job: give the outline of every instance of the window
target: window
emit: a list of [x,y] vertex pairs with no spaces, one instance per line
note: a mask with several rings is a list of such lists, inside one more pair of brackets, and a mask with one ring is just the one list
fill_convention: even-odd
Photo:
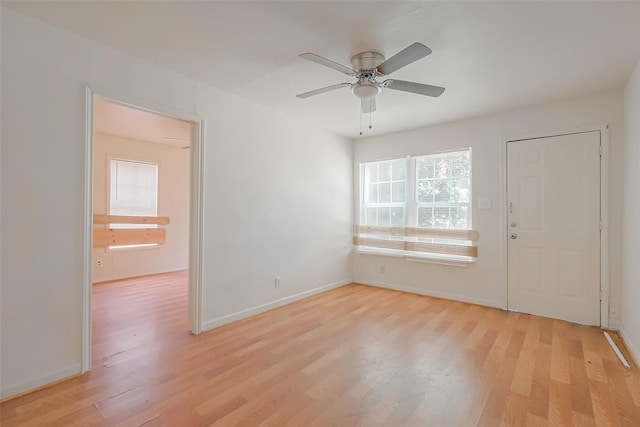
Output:
[[403,226],[405,222],[406,210],[406,177],[407,163],[405,159],[364,164],[364,201],[363,205],[365,217],[365,224],[378,225]]
[[[471,148],[444,153],[361,164],[361,199],[360,220],[354,243],[361,247],[383,248],[382,252],[394,251],[409,252],[429,252],[468,256],[476,256],[475,246],[470,250],[470,242],[477,239],[477,232],[470,230],[471,226]],[[460,239],[467,242],[461,245]]]
[[[110,190],[109,215],[157,216],[158,186],[158,164],[137,161],[120,159],[110,159]],[[150,224],[110,224],[109,228],[154,228],[158,225]],[[143,244],[139,245],[109,246],[110,249],[149,247],[158,246],[155,244]]]
[[442,229],[467,229],[471,226],[470,215],[470,198],[471,172],[470,149],[466,150],[419,157],[415,159],[416,181],[416,188],[415,199],[417,223],[418,227]]

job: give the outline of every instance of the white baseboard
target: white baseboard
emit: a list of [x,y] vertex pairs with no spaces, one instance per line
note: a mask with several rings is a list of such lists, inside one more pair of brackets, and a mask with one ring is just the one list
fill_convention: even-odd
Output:
[[319,287],[260,305],[236,312],[210,320],[203,322],[202,328],[202,332],[238,320],[268,311],[275,308],[303,299],[316,294],[348,284],[353,283],[350,279],[347,281],[342,281]]
[[610,316],[608,325],[604,328],[607,329],[613,330],[615,331],[619,331],[620,329],[620,318],[618,317],[611,317]]
[[101,280],[97,281],[93,281],[92,277],[92,284],[97,285],[109,283],[119,281],[129,280],[139,278],[158,275],[178,272],[183,271],[188,271],[188,267],[184,267],[184,268],[164,270],[151,272],[152,273],[139,274],[132,276],[117,277],[115,278]]
[[496,301],[478,298],[463,296],[442,292],[428,290],[400,285],[376,282],[364,282],[355,280],[354,282],[366,285],[401,291],[405,292],[434,297],[470,303],[501,309],[507,309],[501,301]]
[[0,389],[0,399],[4,399],[22,393],[50,384],[62,379],[81,373],[81,364],[77,363],[65,368],[54,371],[46,375],[6,386],[3,383]]
[[628,348],[635,360],[636,366],[640,363],[640,348],[637,347],[640,343],[632,342],[631,335],[626,332],[624,328],[620,328],[620,334],[624,342],[626,347]]

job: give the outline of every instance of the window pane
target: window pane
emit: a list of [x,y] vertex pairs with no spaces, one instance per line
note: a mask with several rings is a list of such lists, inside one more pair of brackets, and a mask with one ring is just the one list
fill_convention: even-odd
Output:
[[365,197],[364,202],[367,203],[377,203],[378,201],[378,184],[372,183],[365,185]]
[[377,223],[377,208],[367,208],[366,211],[366,222],[364,222],[368,225],[376,225]]
[[433,208],[424,208],[422,207],[418,209],[418,227],[434,228],[433,217]]
[[450,167],[449,156],[440,155],[435,158],[435,176],[438,178],[442,178],[450,176]]
[[451,213],[450,215],[451,223],[450,227],[454,229],[469,229],[468,218],[468,207],[453,207],[449,209]]
[[466,150],[460,152],[452,153],[450,154],[451,168],[451,175],[459,177],[469,176],[470,170],[470,151]]
[[390,203],[391,201],[391,184],[389,183],[380,183],[379,186],[379,203]]
[[449,228],[450,220],[450,213],[449,215],[450,208],[446,207],[435,207],[434,210],[434,228]]
[[434,180],[423,180],[418,182],[417,187],[417,199],[418,203],[430,203],[434,201]]
[[453,189],[449,180],[436,180],[435,183],[434,200],[436,203],[441,202],[448,202],[452,201],[452,193]]
[[370,164],[365,164],[365,183],[374,183],[378,181],[378,167],[377,163],[368,163]]
[[457,195],[458,199],[455,201],[462,202],[470,202],[469,195],[469,178],[464,178],[456,180]]
[[390,225],[395,227],[399,227],[404,226],[404,208],[400,207],[395,207],[390,209]]
[[406,178],[406,166],[407,162],[404,160],[397,160],[399,161],[394,161],[392,164],[392,180],[397,181],[404,181]]
[[390,209],[387,207],[381,207],[379,208],[378,209],[378,225],[389,225],[390,221]]
[[393,182],[392,185],[392,200],[390,200],[394,203],[404,203],[405,201],[405,182],[403,181],[401,182]]
[[417,179],[434,178],[434,160],[431,156],[423,158],[416,160],[417,174]]
[[391,180],[391,163],[389,162],[383,162],[378,165],[379,167],[379,177],[378,177],[380,182],[389,181]]

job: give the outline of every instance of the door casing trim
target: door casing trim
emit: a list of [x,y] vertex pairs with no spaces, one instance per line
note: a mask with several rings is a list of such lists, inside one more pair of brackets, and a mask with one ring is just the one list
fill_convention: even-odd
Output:
[[163,105],[155,105],[144,100],[138,99],[118,93],[114,93],[108,89],[92,87],[87,85],[85,89],[85,137],[84,170],[84,187],[82,275],[82,337],[81,374],[91,370],[92,323],[91,314],[92,276],[91,269],[92,265],[93,195],[93,113],[93,102],[96,97],[116,103],[186,121],[192,123],[190,167],[190,199],[188,299],[189,325],[191,333],[198,334],[202,331],[202,264],[203,249],[202,234],[203,230],[204,182],[204,150],[205,120],[199,116],[182,111],[174,110]]

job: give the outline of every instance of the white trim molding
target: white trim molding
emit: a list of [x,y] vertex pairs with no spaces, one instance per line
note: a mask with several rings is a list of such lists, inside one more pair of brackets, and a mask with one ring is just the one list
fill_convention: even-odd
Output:
[[92,203],[93,193],[93,149],[94,145],[93,136],[93,106],[94,94],[91,88],[87,86],[85,90],[85,124],[84,191],[83,232],[83,249],[82,260],[83,266],[82,281],[82,340],[81,373],[91,371],[92,344],[92,322],[91,318],[92,308],[91,300],[92,292],[92,255],[93,233],[93,207]]
[[268,311],[293,302],[321,293],[331,289],[337,288],[354,282],[347,280],[329,284],[283,298],[266,303],[239,311],[207,321],[203,323],[203,331],[209,330],[228,323]]
[[620,328],[620,334],[626,347],[629,351],[635,360],[634,361],[636,368],[640,362],[640,348],[635,347],[635,342],[631,339],[631,335],[623,328]]
[[44,385],[53,383],[81,373],[81,363],[76,363],[65,368],[59,369],[37,378],[31,378],[25,381],[18,383],[11,384],[0,389],[0,399],[3,399],[11,397],[40,388]]
[[505,309],[501,301],[495,301],[482,298],[477,298],[461,295],[453,294],[445,292],[432,291],[401,285],[379,282],[355,282],[355,283],[373,287],[377,287],[426,296],[473,304],[500,309]]
[[203,119],[197,122],[193,122],[191,135],[190,188],[190,228],[188,295],[189,328],[193,334],[198,334],[203,331],[202,308],[202,258],[203,254],[202,243],[204,214],[203,210],[204,190],[204,155],[205,123]]

